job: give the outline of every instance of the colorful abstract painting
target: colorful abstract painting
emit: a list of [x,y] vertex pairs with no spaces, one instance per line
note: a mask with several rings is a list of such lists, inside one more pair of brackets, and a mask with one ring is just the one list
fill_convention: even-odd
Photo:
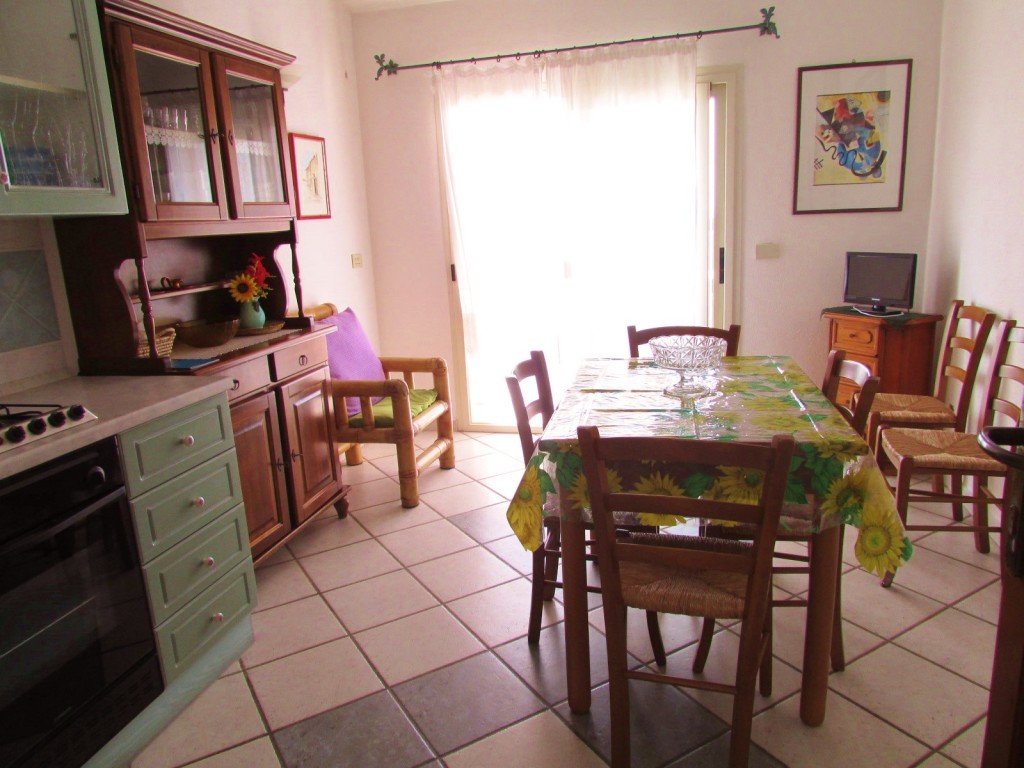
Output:
[[818,95],[816,100],[817,120],[815,130],[816,140],[813,181],[814,186],[842,184],[884,183],[886,179],[886,140],[891,92],[887,90],[874,92]]

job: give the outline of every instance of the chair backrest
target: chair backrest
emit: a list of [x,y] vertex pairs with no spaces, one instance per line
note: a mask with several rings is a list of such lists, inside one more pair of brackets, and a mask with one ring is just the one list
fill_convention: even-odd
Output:
[[[828,357],[825,375],[821,388],[827,399],[834,404],[854,430],[863,436],[874,398],[880,389],[880,378],[872,373],[868,366],[857,361],[845,359],[845,350],[832,350]],[[855,395],[853,410],[838,401],[839,384],[842,379],[850,381],[860,389]]]
[[984,410],[981,423],[982,427],[989,426],[1024,426],[1022,419],[1024,412],[1024,328],[1017,328],[1015,320],[1002,320],[998,328],[997,335],[997,343],[988,383]]
[[[985,349],[986,342],[995,320],[995,315],[980,307],[964,304],[963,300],[953,300],[951,307],[939,362],[937,367],[934,395],[938,398],[950,404],[956,417],[955,430],[961,432],[965,431],[972,393]],[[954,381],[960,386],[957,392],[950,392]]]
[[[791,435],[776,435],[770,445],[661,437],[601,437],[596,426],[580,426],[578,433],[598,548],[598,558],[603,593],[620,595],[619,563],[628,560],[708,571],[724,571],[747,574],[746,608],[748,616],[763,617],[768,595],[775,540],[794,444]],[[734,551],[715,551],[713,547],[697,549],[644,545],[641,537],[619,538],[616,533],[615,511],[674,515],[691,519],[710,519],[748,524],[756,528],[751,552],[745,554]],[[760,503],[753,504],[714,499],[707,492],[700,498],[666,495],[658,483],[648,489],[612,490],[608,472],[621,462],[653,462],[663,476],[679,472],[692,473],[696,467],[714,476],[724,466],[764,475]]]
[[712,336],[726,340],[726,356],[736,356],[738,352],[738,347],[741,325],[732,324],[727,330],[714,327],[698,326],[667,326],[655,327],[637,330],[635,326],[627,326],[627,332],[631,358],[639,357],[639,347],[649,342],[652,338],[669,335],[699,335]]
[[[543,351],[531,351],[530,358],[517,364],[506,379],[514,410],[524,458],[524,462],[528,463],[535,447],[531,421],[537,416],[541,416],[541,428],[546,426],[554,411],[554,406],[546,362]],[[522,383],[531,379],[536,393],[536,398],[527,402],[524,395]]]

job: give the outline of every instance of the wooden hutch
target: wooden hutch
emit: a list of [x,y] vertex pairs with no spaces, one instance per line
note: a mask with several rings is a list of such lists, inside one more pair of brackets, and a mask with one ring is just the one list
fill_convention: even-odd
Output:
[[[280,70],[295,57],[135,0],[100,0],[102,34],[129,201],[128,215],[55,219],[55,225],[82,374],[220,375],[234,379],[229,397],[253,558],[267,557],[324,507],[333,503],[341,516],[347,511],[335,441],[324,330],[314,329],[311,318],[301,316],[302,296],[290,166]],[[264,333],[237,337],[218,347],[189,348],[177,340],[169,353],[160,343],[160,330],[180,321],[237,317],[238,306],[227,290],[227,280],[243,270],[252,254],[261,255],[271,274],[269,295],[261,301],[269,321]],[[288,287],[293,290],[300,317],[285,318]],[[281,277],[283,265],[290,266],[291,282]]]

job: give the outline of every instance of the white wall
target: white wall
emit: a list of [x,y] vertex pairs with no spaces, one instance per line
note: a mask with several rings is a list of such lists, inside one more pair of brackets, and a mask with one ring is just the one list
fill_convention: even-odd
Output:
[[937,308],[956,298],[982,305],[1002,316],[1024,321],[1024,251],[1019,227],[1024,213],[1024,188],[1020,176],[1022,165],[1014,129],[1024,121],[1024,103],[1017,96],[1024,78],[1024,58],[1020,54],[1019,31],[1024,23],[1024,6],[1012,0],[946,0],[942,45],[940,104],[936,145],[934,185],[928,249],[931,265],[927,287],[928,300]]
[[[739,101],[738,204],[739,283],[735,289],[736,319],[743,323],[741,353],[790,353],[815,378],[823,371],[828,325],[819,318],[820,309],[841,303],[844,253],[853,249],[921,252],[922,281],[933,271],[926,251],[942,13],[942,0],[919,0],[909,3],[869,0],[854,4],[832,0],[792,0],[777,7],[781,40],[759,38],[756,31],[705,37],[698,46],[700,66],[742,65]],[[633,0],[627,4],[617,0],[456,0],[436,5],[354,15],[353,27],[382,350],[390,353],[425,351],[453,358],[448,302],[447,245],[444,235],[430,70],[404,71],[375,83],[373,54],[384,53],[400,65],[755,23],[761,20],[755,4],[714,0]],[[914,59],[904,206],[900,213],[793,215],[791,211],[797,71],[799,66],[895,58]],[[754,246],[762,241],[780,244],[780,259],[754,261]],[[922,311],[942,310],[928,300],[917,302]],[[524,297],[523,312],[538,310]]]

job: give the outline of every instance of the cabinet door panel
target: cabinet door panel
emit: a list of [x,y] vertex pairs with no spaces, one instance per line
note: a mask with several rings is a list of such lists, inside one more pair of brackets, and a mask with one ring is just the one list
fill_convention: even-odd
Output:
[[256,558],[287,535],[292,529],[289,515],[284,465],[280,448],[281,438],[275,399],[272,393],[266,393],[232,405],[231,414],[252,556]]
[[95,4],[86,0],[0,0],[0,215],[125,213],[127,209]]
[[341,489],[341,477],[337,459],[334,435],[332,402],[327,387],[329,375],[327,369],[320,369],[283,386],[281,390],[281,404],[287,439],[287,462],[292,483],[293,507],[296,524],[300,524],[328,503]]
[[208,54],[200,49],[169,37],[121,24],[117,31],[125,94],[125,106],[134,142],[134,158],[138,176],[136,191],[141,203],[140,216],[145,220],[216,220],[228,217],[217,149],[219,137]]

